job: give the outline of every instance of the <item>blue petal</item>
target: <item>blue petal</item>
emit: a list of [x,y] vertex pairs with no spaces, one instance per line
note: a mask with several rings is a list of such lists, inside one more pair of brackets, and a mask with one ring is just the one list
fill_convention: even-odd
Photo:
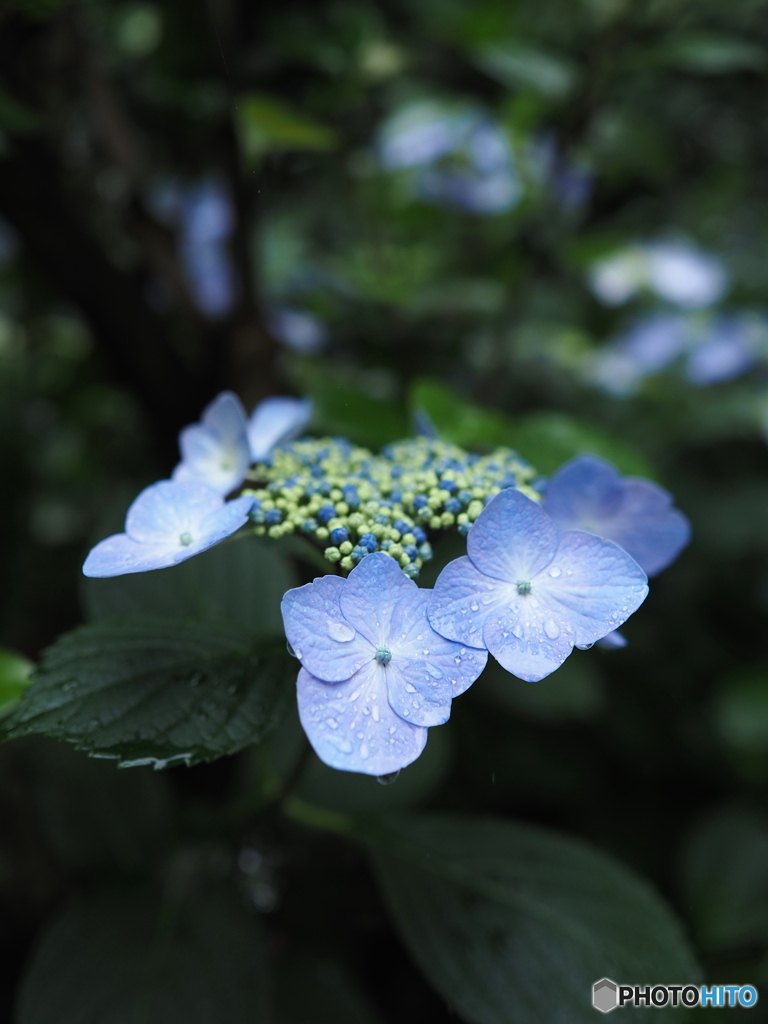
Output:
[[619,630],[613,630],[598,641],[598,646],[611,650],[622,649],[628,645],[628,641]]
[[82,569],[84,576],[102,578],[163,568],[173,565],[176,560],[176,549],[166,545],[146,545],[133,540],[125,534],[112,535],[100,542],[89,552]]
[[531,593],[521,599],[539,601],[539,608],[532,606],[536,617],[543,625],[551,617],[562,630],[573,634],[575,644],[592,644],[620,626],[643,602],[648,593],[647,576],[638,564],[617,544],[580,531],[568,531],[561,534],[557,552],[551,564],[533,580]]
[[162,545],[166,544],[177,545],[182,534],[189,533],[195,539],[199,534],[200,524],[210,515],[220,510],[223,504],[223,499],[220,494],[203,484],[171,481],[160,481],[144,489],[137,497],[129,508],[126,519],[126,533],[134,540],[140,543]]
[[449,563],[440,573],[428,604],[428,619],[433,629],[443,636],[470,648],[484,646],[483,627],[489,613],[509,600],[510,584],[489,577],[480,572],[468,557],[464,556]]
[[312,400],[286,397],[274,397],[262,401],[254,410],[248,423],[248,434],[251,456],[255,461],[262,461],[275,446],[294,437],[303,430],[309,421],[312,413]]
[[610,464],[592,456],[581,456],[564,465],[549,482],[544,507],[560,530],[584,530],[613,541],[623,547],[649,575],[657,574],[674,560],[690,540],[690,526],[685,516],[672,506],[672,497],[668,492],[651,481],[635,478],[624,479]]
[[207,406],[201,418],[201,423],[184,428],[180,436],[181,462],[174,471],[173,480],[203,482],[223,494],[229,493],[241,484],[250,463],[250,451],[245,413],[238,397],[233,392],[223,392]]
[[529,616],[520,605],[522,601],[530,602],[530,596],[525,598],[512,597],[508,605],[492,612],[486,620],[484,627],[484,638],[490,652],[506,670],[526,681],[538,681],[557,669],[572,651],[574,640],[573,633],[567,621],[558,623],[554,618],[542,619],[539,614]]
[[281,606],[286,636],[296,656],[313,676],[328,682],[339,682],[348,679],[366,663],[373,663],[375,649],[360,636],[342,614],[339,603],[340,596],[347,583],[342,577],[324,576],[305,586],[289,590],[284,596]]
[[177,556],[177,562],[200,551],[205,550],[218,543],[238,530],[248,521],[248,515],[254,503],[254,497],[244,495],[224,503],[222,507],[212,512],[201,521],[199,528],[199,537],[194,538],[191,546],[196,549],[188,555]]
[[378,776],[397,771],[414,761],[424,749],[428,730],[405,721],[392,710],[387,699],[380,666],[372,661],[350,679],[337,683],[326,683],[316,678],[305,669],[300,670],[297,681],[298,702],[300,719],[312,746],[322,761],[333,768]]
[[399,602],[407,599],[410,594],[418,591],[417,585],[404,574],[395,560],[382,552],[366,555],[350,573],[340,597],[341,609],[347,621],[376,648],[380,646],[388,646],[392,636],[392,620]]
[[481,673],[487,663],[487,651],[452,641],[435,631],[430,624],[427,615],[433,591],[417,588],[402,595],[393,612],[389,645],[393,656],[389,667],[398,667],[404,662],[414,664],[415,670],[407,669],[406,680],[416,685],[415,675],[419,674],[426,685],[426,692],[435,693],[437,688],[431,685],[424,677],[424,672],[430,675],[432,684],[443,678],[450,683],[450,698],[465,692]]
[[468,536],[467,553],[476,567],[487,576],[511,582],[530,579],[550,562],[557,546],[557,529],[538,504],[515,489],[511,488],[502,491],[493,498],[475,522]]

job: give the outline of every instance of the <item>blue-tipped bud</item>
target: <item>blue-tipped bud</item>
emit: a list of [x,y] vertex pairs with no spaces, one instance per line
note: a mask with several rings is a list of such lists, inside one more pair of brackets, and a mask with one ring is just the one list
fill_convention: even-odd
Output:
[[464,523],[460,523],[458,527],[458,531],[461,535],[466,536],[469,532],[471,528],[472,524],[468,522]]
[[349,556],[353,563],[356,564],[362,560],[369,552],[367,549],[357,544],[352,550]]
[[317,514],[317,518],[321,523],[326,524],[328,521],[336,516],[336,510],[334,506],[329,504],[326,504],[320,508]]
[[343,527],[338,527],[330,531],[329,539],[330,539],[332,545],[338,545],[349,539],[349,535],[347,529]]
[[272,508],[264,515],[264,521],[266,525],[276,525],[281,523],[283,518],[283,512],[277,508]]
[[370,552],[375,551],[378,547],[378,541],[376,537],[373,533],[365,533],[360,537],[358,542],[359,546],[366,548]]
[[417,542],[421,545],[427,542],[427,535],[423,528],[417,525],[412,527],[410,532],[413,534]]
[[445,510],[454,514],[458,514],[462,509],[462,504],[457,498],[451,497],[446,501],[444,506]]

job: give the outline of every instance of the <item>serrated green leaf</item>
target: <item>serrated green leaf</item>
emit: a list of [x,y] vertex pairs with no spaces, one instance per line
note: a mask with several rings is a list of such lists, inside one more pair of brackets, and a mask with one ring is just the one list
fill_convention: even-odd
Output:
[[30,684],[31,677],[34,667],[33,663],[25,657],[5,648],[0,648],[0,715],[7,713],[17,704]]
[[286,655],[261,652],[241,629],[197,622],[139,618],[89,624],[63,637],[45,652],[41,665],[21,704],[0,728],[0,737],[7,739],[32,734],[42,734],[69,742],[95,756],[118,759],[123,765],[146,763],[161,767],[180,762],[190,764],[230,754],[262,739],[277,721],[287,691]]
[[282,151],[328,151],[336,145],[336,137],[332,130],[299,112],[275,97],[254,93],[241,96],[236,103],[236,123],[242,146],[247,159],[256,162],[268,153]]
[[46,930],[22,982],[17,1010],[16,1024],[156,1024],[183,1021],[187,1024],[269,1024],[273,1020],[265,949],[258,921],[228,892],[208,894],[182,904],[161,899],[157,891],[141,889],[93,894],[71,902]]
[[252,537],[221,544],[176,566],[148,573],[138,573],[107,579],[83,579],[83,601],[88,618],[98,619],[139,614],[227,623],[239,626],[256,638],[281,637],[283,632],[280,604],[283,594],[299,582],[287,562],[275,548],[275,544]]
[[[607,976],[620,983],[696,983],[700,974],[677,921],[649,885],[604,854],[579,841],[534,827],[498,821],[444,816],[405,822],[391,829],[372,856],[394,923],[415,961],[442,996],[469,1024],[576,1024],[593,1022],[596,1016],[590,1000],[593,982]],[[658,1009],[658,1020],[676,1019],[674,1011]],[[625,1018],[640,1019],[644,1010],[624,1009]]]

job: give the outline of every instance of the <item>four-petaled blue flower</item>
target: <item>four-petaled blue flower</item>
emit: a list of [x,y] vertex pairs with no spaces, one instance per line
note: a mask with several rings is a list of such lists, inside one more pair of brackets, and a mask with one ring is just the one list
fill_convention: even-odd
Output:
[[182,459],[173,472],[173,480],[181,482],[194,482],[206,484],[221,494],[227,494],[241,485],[251,461],[246,416],[239,398],[233,392],[222,392],[204,410],[200,423],[186,427],[181,433],[179,440]]
[[279,396],[265,399],[254,409],[247,426],[247,432],[251,458],[256,462],[264,460],[275,446],[293,438],[299,434],[309,422],[312,412],[312,401],[308,399],[299,399]]
[[195,555],[217,544],[245,524],[254,499],[245,495],[226,503],[220,494],[203,484],[190,482],[160,481],[144,489],[133,502],[127,513],[124,533],[111,536],[97,544],[90,552],[83,567],[83,574],[90,577],[108,577],[168,567]]
[[624,478],[610,463],[590,455],[582,455],[565,464],[550,480],[547,486],[543,507],[559,530],[582,530],[615,542],[627,551],[650,578],[671,564],[690,540],[690,525],[686,517],[673,506],[672,496],[659,485],[642,478]]
[[557,526],[538,504],[512,488],[500,492],[483,510],[468,536],[468,555],[451,562],[438,577],[428,610],[429,623],[444,637],[469,645],[483,644],[508,671],[529,682],[542,679],[561,665],[574,646],[590,645],[620,625],[640,606],[648,591],[646,574],[619,545],[582,531],[558,532]]
[[455,643],[432,630],[425,612],[431,593],[407,578],[391,557],[375,552],[361,560],[346,579],[329,575],[286,593],[282,605],[286,636],[302,666],[297,682],[300,719],[310,741],[321,760],[333,768],[381,776],[398,770],[416,760],[426,744],[427,727],[444,723],[449,717],[452,698],[464,692],[481,673],[488,653],[470,644]]

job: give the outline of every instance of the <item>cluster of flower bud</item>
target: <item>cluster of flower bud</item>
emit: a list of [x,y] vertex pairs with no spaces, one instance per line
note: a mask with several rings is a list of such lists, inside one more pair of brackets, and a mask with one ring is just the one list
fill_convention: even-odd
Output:
[[419,437],[386,446],[378,456],[341,438],[295,441],[276,449],[249,471],[247,479],[256,486],[243,491],[255,500],[250,516],[257,534],[277,538],[298,531],[323,547],[325,558],[348,572],[369,554],[380,550],[396,560],[406,574],[414,579],[433,552],[426,532],[454,529],[465,535],[490,499],[502,489],[513,487],[538,500],[536,472],[511,449],[500,448],[483,457],[441,440]]

